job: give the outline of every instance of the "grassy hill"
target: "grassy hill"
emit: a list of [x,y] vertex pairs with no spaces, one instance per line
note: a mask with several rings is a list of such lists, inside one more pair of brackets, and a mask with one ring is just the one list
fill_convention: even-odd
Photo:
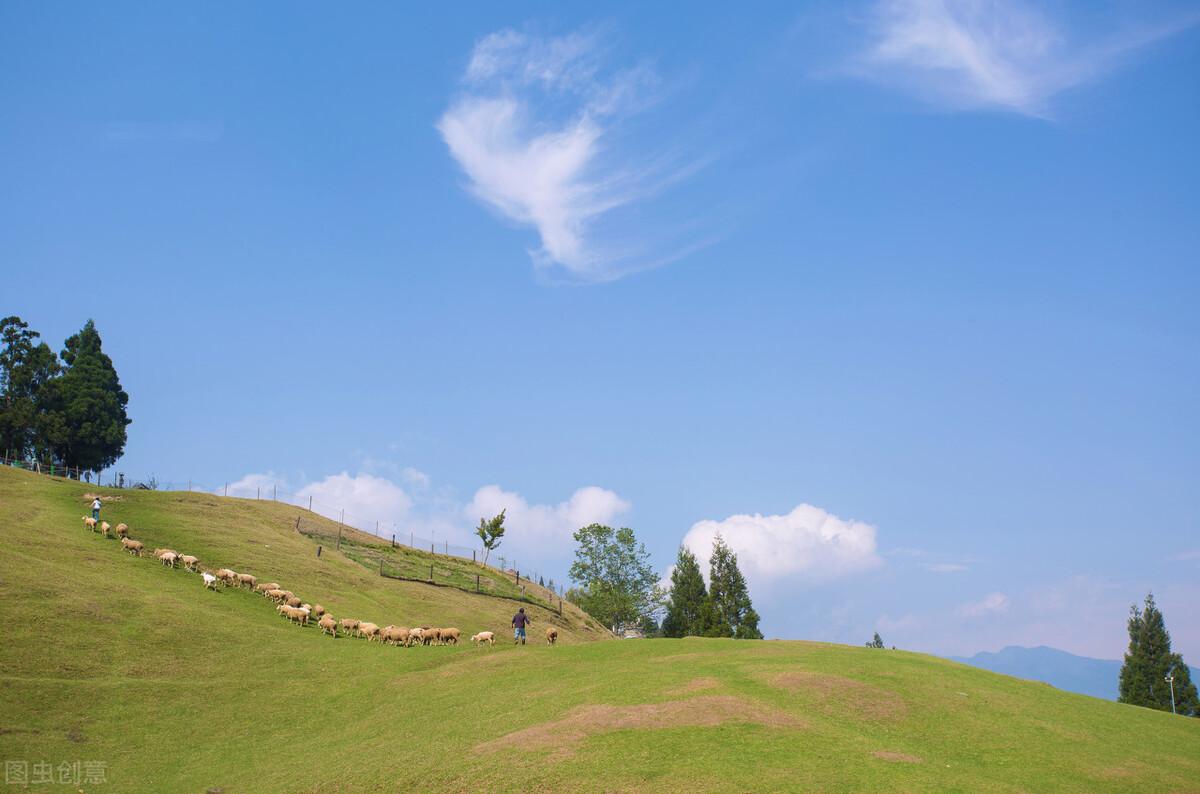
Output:
[[[567,604],[561,622],[561,646],[393,648],[298,628],[279,618],[265,600],[246,591],[205,592],[197,576],[121,553],[118,543],[82,529],[85,485],[0,468],[0,757],[30,762],[103,761],[107,783],[70,788],[92,791],[196,792],[391,791],[410,786],[439,790],[620,790],[1200,791],[1200,721],[1088,698],[923,655],[803,642],[738,642],[718,640],[586,641],[606,636]],[[149,548],[166,544],[205,561],[271,578],[334,613],[380,623],[456,625],[467,635],[486,628],[503,633],[515,603],[453,589],[387,579],[351,557],[363,551],[386,554],[371,537],[349,533],[349,556],[326,547],[318,560],[313,538],[295,532],[296,507],[197,494],[104,491],[109,522],[125,521]],[[536,635],[557,615],[532,606]]]

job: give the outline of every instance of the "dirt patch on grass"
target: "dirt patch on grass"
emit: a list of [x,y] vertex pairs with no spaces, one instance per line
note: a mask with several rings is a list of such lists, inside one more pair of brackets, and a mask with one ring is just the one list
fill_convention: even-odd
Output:
[[873,757],[886,761],[896,763],[922,763],[923,759],[917,756],[900,752],[890,751],[881,751],[872,752]]
[[907,708],[902,698],[891,691],[852,679],[830,674],[794,670],[770,675],[767,680],[770,685],[794,693],[807,695],[815,700],[817,705],[822,711],[877,720],[891,721],[903,719],[907,713]]
[[775,728],[800,729],[806,726],[803,720],[778,708],[737,697],[709,695],[683,700],[625,706],[603,704],[585,705],[574,708],[560,719],[528,727],[475,746],[476,752],[487,753],[518,747],[523,750],[532,749],[558,748],[557,756],[569,756],[577,746],[591,735],[624,729],[660,729],[682,727],[715,727],[726,723],[757,724]]
[[672,695],[683,695],[715,688],[719,687],[719,683],[716,679],[709,677],[702,677],[693,679],[685,684],[666,690],[665,694]]

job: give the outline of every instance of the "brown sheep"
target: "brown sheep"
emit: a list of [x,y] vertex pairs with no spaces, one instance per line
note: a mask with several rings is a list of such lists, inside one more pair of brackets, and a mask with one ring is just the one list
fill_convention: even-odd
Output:
[[548,645],[553,645],[556,643],[558,636],[558,632],[556,628],[551,626],[547,628],[545,633],[546,639]]
[[276,590],[280,589],[280,585],[275,582],[270,582],[268,583],[259,583],[255,585],[254,590],[267,597],[269,590]]
[[181,555],[179,559],[184,565],[187,570],[196,572],[199,561],[197,557],[190,555]]
[[240,587],[244,585],[253,588],[257,581],[255,576],[248,574],[240,573],[236,575],[238,587]]
[[287,597],[287,592],[279,589],[274,589],[266,592],[266,596],[277,602],[283,602]]
[[331,615],[324,615],[318,622],[322,633],[329,633],[335,640],[337,636],[337,623]]
[[407,648],[409,644],[409,632],[407,628],[399,627],[393,625],[389,625],[382,630],[380,635],[383,642],[394,645],[398,645],[402,643]]
[[350,634],[352,633],[358,636],[359,621],[356,619],[345,618],[340,621],[340,626],[344,633]]
[[306,625],[309,614],[308,610],[301,608],[292,607],[285,605],[281,605],[277,607],[285,617],[301,626]]
[[139,557],[144,547],[141,542],[128,538],[122,538],[121,541],[123,548],[128,552]]
[[236,580],[236,574],[231,570],[226,568],[222,568],[215,571],[215,576],[227,585]]
[[174,568],[178,555],[174,552],[170,551],[166,551],[158,557],[164,566],[168,566]]
[[127,524],[123,523],[119,523],[115,528],[115,531],[118,537],[126,537],[128,534],[129,528]]
[[444,628],[440,629],[440,637],[443,644],[456,645],[458,644],[460,633],[459,629],[451,627],[452,628]]
[[295,608],[300,608],[302,605],[302,601],[299,597],[293,596],[289,596],[291,597],[286,597],[284,602],[289,606]]
[[97,526],[97,520],[88,516],[84,516],[82,520],[86,528],[95,531]]
[[410,638],[413,644],[420,644],[422,640],[423,629],[419,627],[410,628]]
[[109,533],[111,529],[111,525],[106,521],[101,521],[99,526],[101,531],[106,538],[109,537]]
[[358,627],[359,635],[367,638],[368,642],[379,639],[380,627],[376,624],[368,622],[360,622]]
[[423,644],[427,646],[432,645],[440,644],[440,636],[441,630],[437,628],[427,627],[423,627],[421,637]]
[[484,631],[470,637],[473,643],[482,644],[485,642],[494,646],[494,633],[490,631]]
[[161,559],[162,555],[169,553],[178,556],[178,552],[172,549],[168,548],[156,548],[154,551],[154,556]]
[[325,615],[326,610],[323,606],[319,604],[315,604],[312,609],[315,616],[319,618]]

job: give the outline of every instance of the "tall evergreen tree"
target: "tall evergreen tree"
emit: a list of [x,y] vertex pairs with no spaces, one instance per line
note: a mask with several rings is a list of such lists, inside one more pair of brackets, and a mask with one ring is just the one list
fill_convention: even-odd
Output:
[[1156,606],[1153,596],[1148,594],[1142,609],[1132,605],[1128,622],[1130,642],[1119,677],[1119,702],[1170,711],[1172,707],[1171,684],[1165,680],[1169,674],[1173,678],[1174,698],[1176,713],[1200,717],[1200,702],[1195,684],[1190,680],[1189,669],[1180,655],[1171,651],[1171,642],[1162,613]]
[[714,540],[712,555],[710,562],[709,595],[711,623],[705,636],[730,637],[741,639],[763,639],[758,627],[759,616],[752,606],[745,579],[738,566],[736,555],[718,534]]
[[662,624],[662,634],[667,637],[704,636],[708,628],[709,607],[707,590],[697,558],[684,546],[680,546],[675,567],[671,576],[671,587]]
[[35,341],[41,336],[16,315],[0,319],[0,392],[0,453],[23,459],[38,452],[38,415],[42,407],[45,395],[42,388],[59,373],[60,368],[57,358],[47,343]]
[[113,464],[122,455],[127,437],[126,428],[131,422],[126,413],[128,396],[121,386],[111,359],[103,352],[101,340],[93,322],[89,320],[80,332],[67,339],[61,355],[65,368],[62,375],[48,382],[43,389],[45,396],[39,418],[38,435],[50,448],[55,459],[70,468],[100,470]]

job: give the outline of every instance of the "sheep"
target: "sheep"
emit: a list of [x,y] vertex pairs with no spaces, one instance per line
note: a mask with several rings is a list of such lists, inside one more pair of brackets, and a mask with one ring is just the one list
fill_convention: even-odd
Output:
[[440,644],[440,634],[441,630],[437,628],[423,627],[421,638],[425,646]]
[[394,645],[403,643],[406,648],[409,644],[409,632],[407,628],[399,627],[393,625],[389,625],[382,630],[380,635],[383,642]]
[[460,634],[459,629],[451,627],[452,628],[444,628],[440,629],[440,637],[443,644],[457,645],[459,640]]
[[178,556],[178,552],[172,549],[168,548],[156,548],[154,551],[154,556],[161,559],[162,556],[169,553]]
[[355,619],[345,618],[340,620],[340,626],[344,633],[358,635],[359,620]]
[[410,637],[413,644],[421,644],[423,630],[419,627],[410,628]]
[[163,565],[174,568],[176,560],[178,559],[178,555],[174,552],[170,551],[166,551],[159,557]]
[[95,531],[97,526],[97,520],[89,516],[82,517],[85,528]]
[[270,599],[279,603],[283,603],[288,596],[286,591],[279,589],[274,589],[267,592],[266,595]]
[[295,596],[285,597],[284,603],[291,607],[295,608],[299,608],[302,606],[302,602],[300,598]]
[[218,581],[217,577],[210,573],[206,572],[202,572],[202,577],[205,588],[216,590]]
[[368,622],[360,622],[358,628],[359,634],[366,637],[368,642],[379,639],[380,627],[376,624]]
[[289,618],[293,620],[300,626],[305,626],[310,614],[309,610],[302,608],[291,608],[289,611]]
[[322,633],[329,633],[335,640],[337,636],[337,623],[333,617],[329,615],[323,615],[318,622]]
[[195,572],[199,563],[199,559],[192,555],[181,555],[179,559],[184,565],[186,569]]
[[118,537],[126,537],[128,534],[129,528],[127,524],[123,523],[119,523],[115,528],[115,531]]
[[276,590],[280,589],[280,585],[275,582],[271,582],[267,583],[259,583],[254,586],[254,591],[261,593],[262,595],[267,596],[270,590]]
[[101,521],[99,526],[101,531],[106,538],[109,537],[109,533],[111,529],[111,525],[106,521]]
[[139,557],[144,547],[141,542],[128,538],[121,538],[121,542],[124,549],[135,556]]
[[215,576],[226,584],[228,584],[236,579],[236,573],[229,569],[225,568],[221,568],[215,572]]
[[481,645],[485,642],[491,645],[494,645],[494,633],[490,631],[483,631],[472,636],[471,639],[472,643],[479,644]]
[[256,584],[257,580],[255,576],[248,574],[240,573],[236,575],[238,587],[245,585],[251,588]]
[[312,609],[315,616],[319,618],[325,615],[326,610],[323,606],[319,604],[315,604]]
[[558,637],[558,630],[552,626],[546,628],[545,634],[547,645],[554,645]]

